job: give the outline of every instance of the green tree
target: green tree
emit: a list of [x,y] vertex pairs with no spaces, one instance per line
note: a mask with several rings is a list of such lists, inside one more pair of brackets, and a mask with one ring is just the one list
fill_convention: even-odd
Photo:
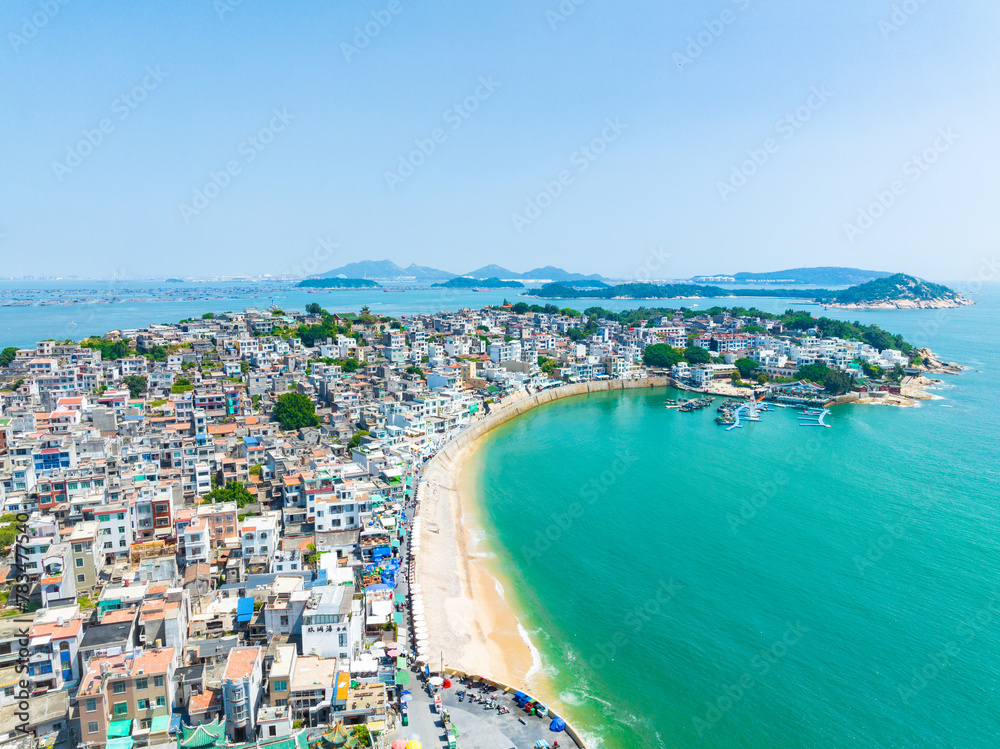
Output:
[[655,344],[647,346],[643,354],[643,361],[648,366],[669,368],[684,360],[683,354],[675,348],[665,344]]
[[750,379],[759,367],[758,363],[746,357],[735,360],[734,364],[739,372],[741,378]]
[[359,447],[361,443],[363,437],[369,436],[369,432],[364,430],[360,430],[354,434],[348,444],[348,447],[352,449]]
[[5,347],[0,354],[0,367],[7,367],[12,363],[16,356],[18,349],[15,347]]
[[224,487],[216,487],[204,495],[205,500],[212,503],[235,502],[238,508],[242,508],[246,505],[257,501],[256,496],[249,491],[241,482],[227,482]]
[[312,315],[322,315],[326,314],[324,309],[317,303],[311,303],[306,305],[305,310],[307,314]]
[[171,388],[171,392],[175,394],[181,394],[193,390],[194,386],[191,381],[185,378],[176,378]]
[[250,370],[250,364],[245,361],[240,361],[240,369],[242,374],[247,374]]
[[357,359],[351,358],[346,358],[342,363],[342,371],[346,373],[353,373],[361,366]]
[[683,353],[685,360],[692,364],[702,364],[709,363],[711,359],[711,355],[708,350],[696,345],[690,345],[684,349]]
[[274,416],[279,422],[283,430],[292,430],[319,425],[319,419],[315,413],[315,407],[311,400],[305,395],[297,392],[282,394],[278,399],[273,412]]
[[138,398],[140,394],[146,390],[148,382],[146,377],[135,375],[132,375],[122,378],[122,382],[129,388],[131,398]]

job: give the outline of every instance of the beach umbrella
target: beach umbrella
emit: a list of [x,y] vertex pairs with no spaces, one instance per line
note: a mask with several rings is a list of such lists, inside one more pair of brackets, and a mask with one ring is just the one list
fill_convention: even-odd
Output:
[[422,742],[413,740],[415,741],[408,741],[406,744],[405,749],[422,749]]
[[557,732],[564,731],[566,727],[566,723],[563,719],[559,717],[555,717],[551,722],[549,727],[551,732]]
[[450,688],[452,685],[452,681],[451,683],[450,679],[445,678],[443,682],[443,687],[446,688]]
[[420,738],[418,734],[413,733],[413,734],[408,735],[405,740],[409,742],[410,741],[420,741]]
[[391,745],[391,749],[405,749],[406,742],[401,739],[394,741]]
[[400,651],[394,648],[393,649],[388,651],[387,655],[391,657],[397,657],[401,655]]
[[429,678],[429,683],[433,686],[442,686],[444,682],[444,678],[437,676]]
[[405,694],[401,696],[401,700],[399,700],[403,703],[408,703],[413,700],[413,695],[411,694]]

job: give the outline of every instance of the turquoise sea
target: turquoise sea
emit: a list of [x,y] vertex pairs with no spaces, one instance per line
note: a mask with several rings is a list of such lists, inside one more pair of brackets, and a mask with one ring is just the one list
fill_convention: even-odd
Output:
[[[798,426],[795,410],[765,412],[762,422],[729,432],[714,424],[715,409],[683,414],[662,407],[676,392],[662,389],[572,398],[537,408],[491,433],[477,456],[484,525],[508,596],[542,654],[546,671],[573,717],[604,747],[936,747],[987,748],[1000,744],[1000,353],[1000,290],[995,285],[977,297],[976,307],[947,311],[850,312],[841,316],[879,324],[972,369],[934,391],[943,398],[912,408],[845,406],[834,408],[829,429]],[[775,310],[794,305],[772,300]]]

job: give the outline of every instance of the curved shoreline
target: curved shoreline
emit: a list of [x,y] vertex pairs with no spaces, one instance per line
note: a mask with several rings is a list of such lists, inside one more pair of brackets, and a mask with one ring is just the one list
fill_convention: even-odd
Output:
[[[596,381],[563,386],[516,398],[472,424],[443,447],[425,464],[416,489],[417,511],[420,522],[419,552],[411,563],[413,581],[419,584],[425,604],[432,662],[443,659],[446,670],[478,675],[493,681],[538,694],[549,704],[557,703],[554,692],[545,681],[536,650],[502,592],[502,585],[489,564],[489,554],[478,546],[477,533],[486,536],[477,514],[481,507],[473,481],[477,475],[466,467],[484,438],[494,428],[542,404],[589,393],[669,386],[667,377],[650,377],[641,379]],[[571,725],[566,731],[582,748],[587,745]]]

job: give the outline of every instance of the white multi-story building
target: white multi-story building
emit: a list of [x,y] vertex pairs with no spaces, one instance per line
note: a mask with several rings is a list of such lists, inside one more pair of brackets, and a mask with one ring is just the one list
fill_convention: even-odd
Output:
[[128,506],[124,504],[102,505],[94,511],[93,516],[98,521],[97,554],[107,563],[113,562],[116,557],[126,556],[133,539],[132,524],[128,516]]
[[313,589],[303,614],[301,634],[303,654],[329,658],[352,659],[360,649],[363,635],[362,616],[360,601],[354,601],[354,586],[331,585]]
[[267,512],[260,516],[247,517],[243,523],[241,535],[243,555],[244,559],[248,559],[252,556],[259,555],[272,559],[279,546],[279,534],[280,512]]
[[224,675],[221,682],[227,735],[232,742],[239,743],[253,740],[256,733],[256,718],[261,699],[262,673],[262,649],[258,647],[241,647],[230,650]]

